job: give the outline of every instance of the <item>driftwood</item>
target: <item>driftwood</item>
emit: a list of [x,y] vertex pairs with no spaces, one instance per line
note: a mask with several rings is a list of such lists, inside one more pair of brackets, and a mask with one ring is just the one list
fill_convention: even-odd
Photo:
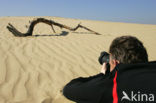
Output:
[[72,28],[68,26],[58,23],[52,20],[48,20],[44,18],[37,18],[37,19],[32,21],[31,23],[30,21],[30,25],[27,32],[26,33],[22,33],[16,29],[13,25],[9,23],[7,27],[7,29],[11,32],[13,32],[11,33],[15,36],[21,37],[32,36],[32,35],[34,28],[35,25],[41,22],[47,24],[51,26],[54,33],[55,33],[55,31],[53,25],[58,26],[58,27],[67,29],[71,31],[75,31],[79,28],[82,28],[87,30],[97,35],[102,35],[86,27],[79,24],[74,28]]

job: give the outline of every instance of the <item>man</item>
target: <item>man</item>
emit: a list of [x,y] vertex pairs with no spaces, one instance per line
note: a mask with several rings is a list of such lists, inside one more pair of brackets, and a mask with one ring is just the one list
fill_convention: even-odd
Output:
[[[110,54],[109,59],[110,69],[110,73],[106,74],[107,67],[105,62],[104,62],[101,71],[101,73],[97,74],[97,75],[86,78],[81,77],[74,79],[65,86],[63,90],[63,95],[67,98],[78,103],[119,103],[123,101],[128,102],[126,101],[131,101],[131,102],[139,100],[143,100],[141,101],[147,100],[147,98],[141,98],[140,88],[144,88],[148,86],[141,84],[145,82],[143,80],[149,81],[155,77],[156,77],[156,70],[152,67],[156,67],[156,63],[148,63],[148,55],[146,50],[142,42],[137,39],[136,37],[130,36],[122,36],[114,39],[110,46],[109,52]],[[145,78],[145,80],[143,75],[139,76],[137,75],[142,73],[142,71],[148,72],[146,76],[150,77],[151,73],[155,74],[152,74],[152,78]],[[153,85],[152,90],[155,89],[156,85]],[[131,93],[133,94],[129,94],[131,97],[127,97],[129,96],[125,93]],[[139,95],[134,95],[135,90]],[[140,83],[137,87],[134,83]],[[149,73],[149,69],[146,67],[152,68],[150,72]],[[150,100],[151,100],[155,99],[151,97]],[[130,90],[133,88],[134,90]],[[138,89],[139,92],[137,92]],[[149,84],[151,83],[150,81]]]

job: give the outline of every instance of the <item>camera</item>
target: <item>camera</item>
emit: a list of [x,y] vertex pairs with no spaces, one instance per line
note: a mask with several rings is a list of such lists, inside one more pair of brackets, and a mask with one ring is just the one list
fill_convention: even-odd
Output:
[[107,52],[103,51],[103,53],[102,51],[98,60],[101,65],[103,65],[104,61],[105,63],[109,63],[109,54]]
[[101,65],[103,65],[103,63],[106,63],[106,69],[107,67],[106,74],[110,72],[110,68],[109,59],[109,53],[108,53],[104,51],[102,52],[101,53],[98,60]]

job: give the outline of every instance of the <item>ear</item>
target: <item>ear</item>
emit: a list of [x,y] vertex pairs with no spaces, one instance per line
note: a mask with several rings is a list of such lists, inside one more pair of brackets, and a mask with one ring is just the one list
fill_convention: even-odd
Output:
[[113,62],[114,66],[118,65],[120,62],[119,61],[114,59]]
[[117,65],[121,62],[119,60],[116,60],[116,65]]

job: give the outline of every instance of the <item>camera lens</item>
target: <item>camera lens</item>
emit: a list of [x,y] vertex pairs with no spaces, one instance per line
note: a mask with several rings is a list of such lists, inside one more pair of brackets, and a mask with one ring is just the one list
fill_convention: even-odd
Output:
[[104,51],[105,52],[101,52],[101,54],[98,60],[101,65],[105,62],[105,63],[109,63],[109,54],[108,53]]

